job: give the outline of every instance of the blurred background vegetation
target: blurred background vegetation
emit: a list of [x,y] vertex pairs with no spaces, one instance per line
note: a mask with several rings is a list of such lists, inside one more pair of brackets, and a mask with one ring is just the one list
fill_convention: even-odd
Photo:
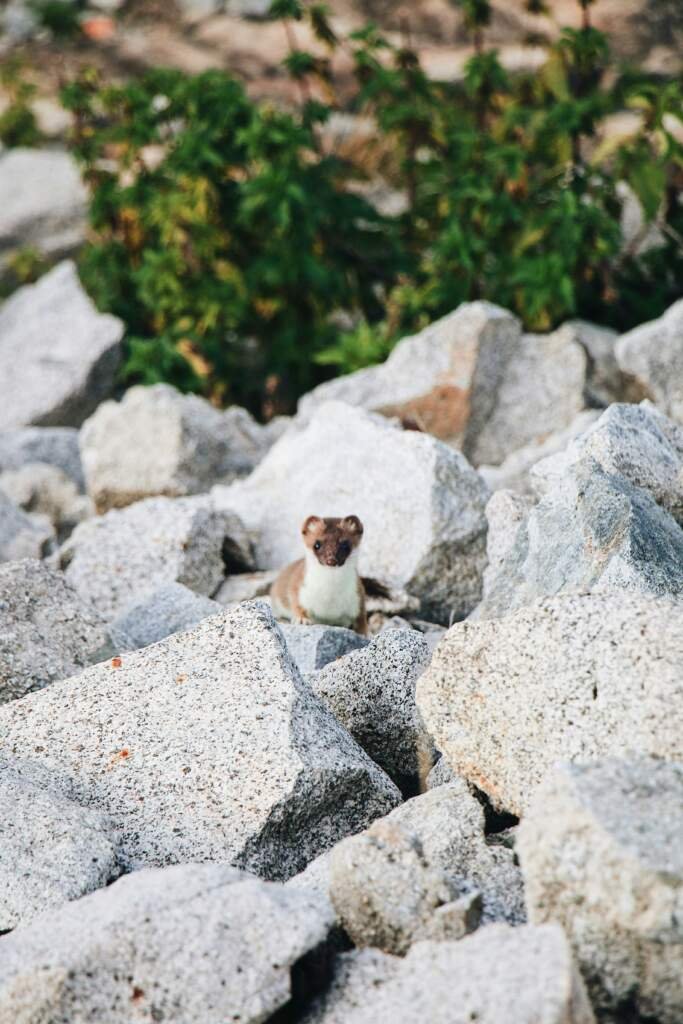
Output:
[[[342,33],[324,3],[273,0],[266,16],[282,29],[289,86],[255,97],[242,75],[217,67],[194,74],[177,68],[152,67],[111,80],[104,67],[81,60],[62,76],[60,100],[72,116],[69,141],[90,191],[90,237],[79,257],[82,280],[100,308],[122,317],[128,329],[124,382],[166,380],[223,404],[238,402],[265,418],[291,409],[298,396],[324,378],[379,362],[398,339],[467,301],[483,298],[513,310],[531,331],[544,332],[575,316],[624,330],[660,314],[683,293],[683,85],[680,69],[652,68],[611,55],[608,36],[593,25],[593,0],[576,0],[572,24],[559,28],[533,68],[505,66],[495,44],[495,5],[484,0],[454,0],[467,52],[460,74],[426,66],[409,20],[395,22],[391,4],[369,4],[378,20]],[[33,146],[40,142],[26,53],[4,56],[1,84],[8,100],[0,117],[0,138],[5,146]],[[39,0],[34,12],[53,39],[69,46],[87,27],[78,3]],[[663,25],[649,29],[670,34],[683,29],[681,4],[656,3]],[[15,260],[15,278],[28,281],[44,268],[40,257],[29,251]],[[552,3],[525,0],[530,19],[553,16]],[[636,228],[627,224],[628,205],[636,211]],[[525,46],[540,42],[529,31]]]

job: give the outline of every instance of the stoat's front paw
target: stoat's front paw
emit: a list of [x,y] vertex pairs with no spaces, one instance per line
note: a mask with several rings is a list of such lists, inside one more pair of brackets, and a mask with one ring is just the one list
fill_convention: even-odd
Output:
[[313,625],[313,619],[305,615],[301,615],[295,619],[297,624],[302,625]]

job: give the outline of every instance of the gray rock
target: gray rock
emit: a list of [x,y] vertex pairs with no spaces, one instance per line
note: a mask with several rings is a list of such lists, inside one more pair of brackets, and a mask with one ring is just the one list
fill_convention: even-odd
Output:
[[458,778],[445,757],[441,756],[429,773],[427,777],[427,789],[430,790],[454,781]]
[[330,875],[330,864],[334,847],[313,859],[304,870],[288,879],[284,884],[288,887],[309,889],[329,899]]
[[501,308],[486,302],[476,302],[462,305],[415,336],[403,339],[393,350],[385,363],[324,383],[300,400],[297,420],[306,424],[322,402],[337,400],[389,416],[397,416],[415,423],[421,429],[463,449],[469,455],[479,433],[493,411],[497,393],[507,371],[508,364],[519,343],[521,332],[518,320]]
[[118,876],[119,872],[106,816],[93,809],[79,806],[61,796],[52,794],[35,781],[28,765],[16,766],[0,760],[0,834],[0,931],[12,929],[46,911],[103,886]]
[[229,482],[250,472],[261,459],[269,446],[262,436],[263,430],[246,410],[237,407],[221,412],[200,396],[182,394],[166,383],[149,387],[139,386],[129,389],[120,402],[102,403],[81,428],[80,444],[88,491],[100,512],[158,495],[173,497],[206,492],[217,482]]
[[31,425],[46,426],[78,426],[111,390],[121,353],[122,323],[113,316],[98,313],[81,286],[73,263],[65,260],[34,284],[23,287],[9,298],[0,309],[0,378],[3,382],[3,402],[0,408],[0,430]]
[[26,464],[40,463],[50,465],[63,471],[77,486],[81,493],[86,489],[80,457],[77,429],[68,427],[28,427],[0,431],[0,472],[22,469]]
[[98,666],[7,707],[0,718],[0,746],[9,754],[31,758],[51,774],[53,789],[109,813],[115,826],[121,861],[125,869],[193,860],[226,860],[267,877],[283,879],[303,869],[309,861],[345,835],[361,829],[400,801],[398,790],[339,725],[299,677],[268,609],[244,603],[231,611],[204,620],[195,629]]
[[556,760],[578,762],[630,753],[657,755],[668,760],[683,760],[683,616],[678,605],[628,593],[594,594],[548,597],[499,620],[457,624],[439,645],[430,666],[417,683],[417,703],[437,745],[453,768],[485,792],[495,806],[522,815],[534,789]]
[[584,405],[587,360],[584,349],[576,342],[572,328],[563,327],[548,335],[524,335],[506,370],[492,414],[479,435],[471,454],[474,463],[500,464],[513,452],[535,441],[542,441],[549,435],[567,429]]
[[93,508],[89,498],[79,493],[75,482],[60,469],[45,463],[28,463],[21,468],[0,472],[0,490],[32,517],[39,516],[46,517],[53,527],[59,541],[63,541],[79,523],[93,514]]
[[668,1024],[680,1024],[683,1013],[683,766],[652,759],[631,761],[608,761],[586,765],[562,765],[549,775],[536,792],[519,830],[518,847],[526,880],[529,912],[533,922],[553,921],[563,925],[597,1010],[615,1010],[627,1003],[640,1018]]
[[595,1024],[595,1019],[562,929],[552,925],[516,928],[497,923],[457,942],[417,942],[403,959],[368,949],[341,957],[331,989],[305,1019],[304,1024],[446,1024],[499,1024],[503,1020],[520,1024]]
[[145,601],[161,587],[169,583],[178,582],[205,596],[211,595],[221,583],[224,573],[224,548],[228,540],[248,558],[248,543],[242,526],[236,516],[216,510],[205,498],[151,498],[121,510],[114,510],[80,524],[60,550],[60,564],[74,588],[109,621],[130,610],[131,605]]
[[0,489],[0,562],[10,562],[25,558],[40,558],[50,553],[54,540],[54,532],[48,520],[33,518],[21,509]]
[[369,645],[348,654],[311,676],[309,682],[314,691],[371,758],[396,780],[428,774],[434,759],[431,739],[425,729],[415,703],[416,680],[430,663],[431,653],[428,643],[420,633],[413,629],[386,630],[376,636]]
[[35,150],[23,148],[13,148],[0,155],[0,194],[3,199],[0,209],[0,268],[13,252],[28,246],[34,247],[49,255],[62,255],[77,248],[85,240],[87,205],[87,194],[75,160],[68,153],[55,150]]
[[0,12],[0,36],[4,35],[10,44],[23,42],[31,38],[40,29],[36,12],[30,8],[24,0],[8,0]]
[[271,6],[271,0],[227,0],[225,5],[226,13],[236,16],[252,19],[261,19],[267,17]]
[[251,600],[268,595],[270,589],[280,570],[264,570],[245,573],[238,573],[227,576],[214,595],[214,599],[223,606],[227,606],[247,600]]
[[483,591],[486,598],[490,587],[514,545],[519,527],[525,520],[534,503],[531,497],[508,490],[499,490],[494,492],[486,506],[486,514],[488,523],[487,542],[487,550],[488,564],[483,577]]
[[340,403],[327,403],[317,410],[308,428],[284,434],[249,478],[212,492],[218,505],[236,511],[254,538],[256,561],[259,568],[277,568],[303,555],[299,528],[307,515],[359,515],[366,530],[360,550],[360,572],[421,598],[423,616],[446,620],[466,614],[478,601],[485,558],[485,485],[463,456],[429,435],[399,430],[384,419]]
[[3,956],[0,966],[0,1021],[66,1021],[77,1024],[98,1020],[114,1024],[128,1024],[133,1019],[189,1024],[239,1020],[243,1024],[261,1024],[291,998],[291,968],[326,940],[331,923],[328,905],[311,894],[260,881],[224,865],[197,863],[136,872],[103,889],[44,916],[3,939]]
[[110,625],[109,632],[115,651],[119,653],[146,647],[176,633],[192,628],[208,616],[222,612],[222,608],[217,602],[196,593],[180,583],[172,582],[162,586],[143,601],[132,606]]
[[307,675],[321,669],[352,651],[369,646],[369,639],[349,629],[320,625],[301,626],[297,624],[281,623],[280,628],[286,642],[289,653],[302,675]]
[[640,326],[622,336],[616,344],[616,359],[631,389],[629,397],[634,400],[645,398],[651,399],[664,414],[683,424],[683,299],[676,303],[660,318]]
[[564,326],[573,332],[574,339],[585,351],[587,358],[586,383],[584,397],[589,406],[603,407],[622,399],[624,390],[624,382],[616,359],[615,350],[618,334],[613,330],[580,320],[571,320]]
[[102,621],[79,597],[62,575],[40,562],[28,559],[0,566],[0,705],[74,674],[87,665],[107,639]]

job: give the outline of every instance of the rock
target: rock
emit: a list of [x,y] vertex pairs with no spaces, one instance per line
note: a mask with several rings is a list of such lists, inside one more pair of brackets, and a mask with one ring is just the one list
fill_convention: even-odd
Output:
[[244,604],[231,611],[204,620],[194,629],[133,653],[123,655],[5,708],[0,718],[0,747],[10,756],[29,757],[50,774],[53,789],[109,813],[115,825],[120,861],[125,870],[192,860],[230,862],[270,878],[287,878],[345,835],[360,830],[400,801],[398,790],[339,725],[300,678],[287,653],[283,638],[267,609],[257,604]]
[[228,576],[221,584],[214,596],[214,600],[223,606],[227,606],[247,600],[251,600],[268,595],[270,589],[278,574],[278,570],[267,570],[247,573],[239,573]]
[[371,758],[398,782],[428,773],[433,763],[433,751],[431,739],[425,729],[415,703],[415,688],[417,679],[431,661],[431,651],[425,638],[417,631],[402,629],[384,631],[375,637],[370,644],[331,663],[308,679],[313,690]]
[[518,847],[527,884],[527,902],[533,922],[554,921],[562,925],[572,946],[596,1009],[614,1011],[628,1004],[636,1018],[676,1024],[683,1019],[683,923],[680,912],[683,883],[683,765],[652,759],[618,760],[582,765],[562,764],[552,772],[535,793],[519,832]]
[[252,19],[260,19],[267,18],[270,8],[271,0],[227,0],[226,6],[226,13],[230,15],[235,16]]
[[127,612],[132,605],[147,601],[156,590],[169,583],[181,583],[199,594],[209,596],[218,588],[224,576],[224,549],[228,540],[248,558],[248,543],[242,526],[236,516],[216,510],[206,498],[149,498],[123,510],[114,510],[80,524],[60,550],[60,564],[77,592],[110,621]]
[[87,666],[106,641],[104,625],[96,614],[82,602],[62,574],[37,561],[27,559],[0,565],[0,704],[15,700],[75,673]]
[[4,35],[10,44],[20,43],[29,39],[38,31],[39,25],[36,12],[26,5],[25,0],[8,0],[0,12],[0,37]]
[[[0,409],[0,430],[31,425],[46,426],[78,426],[110,391],[120,358],[123,324],[113,316],[98,313],[81,286],[73,263],[65,260],[44,276],[36,284],[23,287],[13,294],[0,309],[0,378],[3,382],[4,400]],[[45,196],[52,199],[52,188],[46,188]]]
[[507,366],[492,413],[480,433],[470,454],[474,464],[500,464],[513,452],[533,442],[543,441],[548,436],[568,428],[577,414],[583,409],[587,367],[586,354],[575,338],[572,328],[564,327],[548,335],[524,335],[518,347]]
[[85,240],[88,196],[75,161],[69,153],[56,150],[35,150],[23,148],[13,148],[0,155],[0,194],[3,198],[0,214],[0,268],[13,253],[28,246],[35,248],[48,255],[62,255],[74,250]]
[[301,674],[305,676],[326,666],[352,651],[366,647],[369,643],[368,639],[349,629],[320,625],[305,626],[286,623],[281,623],[280,628],[286,642],[289,653]]
[[206,492],[217,482],[229,482],[250,472],[264,455],[268,447],[261,436],[263,430],[244,409],[235,407],[222,413],[198,395],[184,395],[165,383],[149,387],[139,386],[128,389],[121,402],[104,402],[82,426],[80,444],[88,490],[99,512],[158,495],[173,497]]
[[111,886],[47,914],[2,940],[4,956],[0,965],[0,1020],[106,1021],[110,1024],[129,1024],[132,1018],[190,1024],[235,1020],[243,1024],[259,1024],[290,1000],[293,968],[325,941],[331,922],[327,905],[313,895],[260,881],[224,865],[197,863],[136,872],[118,880]]
[[69,427],[29,427],[20,429],[11,429],[0,432],[0,472],[23,469],[27,464],[41,463],[49,465],[61,470],[77,485],[79,492],[85,491],[85,485],[78,442],[78,429]]
[[25,558],[40,558],[48,554],[52,547],[54,539],[54,534],[48,519],[39,520],[33,519],[17,506],[4,492],[0,489],[0,562],[10,562]]
[[519,343],[521,331],[518,320],[505,310],[486,302],[476,302],[462,305],[418,334],[400,341],[382,365],[365,369],[321,385],[300,400],[297,420],[307,424],[323,402],[335,400],[414,423],[422,430],[461,448],[469,455],[479,433],[491,415],[510,360]]
[[381,418],[341,403],[327,403],[317,410],[306,429],[284,434],[248,479],[211,492],[218,505],[237,512],[254,538],[256,563],[260,568],[278,568],[303,555],[299,529],[307,515],[358,515],[366,528],[360,551],[360,572],[422,599],[422,616],[444,621],[467,614],[478,601],[485,558],[485,486],[463,456],[432,437],[412,431],[402,431]]
[[329,895],[342,925],[356,946],[372,945],[402,955],[414,941],[424,938],[457,939],[478,926],[480,916],[487,922],[504,919],[516,923],[524,920],[523,890],[520,872],[514,863],[512,851],[499,845],[488,845],[484,834],[484,812],[461,778],[409,800],[384,818],[373,823],[367,831],[343,840],[332,850],[329,860]]
[[429,668],[418,680],[417,702],[426,725],[450,766],[485,792],[495,806],[521,816],[528,805],[533,789],[557,760],[576,762],[621,755],[626,751],[683,761],[683,682],[679,668],[683,662],[683,618],[678,605],[624,592],[607,594],[576,594],[545,598],[500,620],[456,624],[437,648]]
[[524,1024],[595,1024],[595,1019],[563,931],[554,925],[514,928],[497,923],[457,942],[417,942],[403,959],[368,949],[342,956],[331,988],[305,1019],[304,1024],[415,1024],[428,1021],[433,1024],[500,1024],[501,1020]]
[[132,606],[111,624],[109,631],[115,653],[130,651],[146,647],[174,634],[190,629],[209,616],[222,612],[222,608],[217,602],[196,593],[180,583],[171,582],[162,586],[143,601]]
[[623,396],[624,382],[616,359],[615,348],[618,335],[615,331],[580,320],[571,320],[564,326],[573,332],[574,339],[584,350],[587,357],[586,381],[584,397],[588,406],[599,407],[609,406],[612,402],[620,401]]
[[487,543],[488,564],[482,581],[485,598],[491,584],[495,579],[508,554],[514,546],[519,526],[524,522],[534,503],[529,496],[506,490],[494,491],[486,506],[486,514],[488,522]]
[[59,541],[64,540],[78,524],[93,513],[91,502],[86,496],[80,494],[74,481],[58,468],[44,463],[28,463],[19,469],[0,472],[0,490],[33,518],[36,514],[47,519],[53,527]]
[[677,302],[660,318],[640,326],[622,336],[616,344],[616,359],[631,388],[630,397],[636,400],[643,398],[651,399],[663,413],[680,423],[683,423],[683,300]]
[[103,886],[118,876],[115,850],[109,838],[107,817],[99,812],[52,794],[34,781],[27,764],[18,769],[0,760],[0,820],[2,824],[2,842],[0,846],[0,932],[12,929],[46,911]]
[[445,758],[441,756],[429,773],[427,780],[427,789],[430,790],[454,781],[458,778],[450,766]]
[[600,414],[598,410],[590,409],[581,412],[574,418],[568,427],[547,437],[542,441],[533,442],[512,453],[499,466],[479,465],[478,470],[491,491],[504,490],[511,490],[521,494],[537,497],[530,476],[530,471],[535,464],[546,457],[564,450],[570,441],[581,434],[597,420]]

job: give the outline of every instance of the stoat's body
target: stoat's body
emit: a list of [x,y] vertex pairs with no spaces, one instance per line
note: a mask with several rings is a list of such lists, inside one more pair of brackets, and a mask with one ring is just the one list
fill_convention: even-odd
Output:
[[358,550],[363,533],[362,524],[356,516],[349,516],[342,519],[311,516],[305,520],[301,530],[306,550],[305,557],[289,565],[280,572],[271,589],[272,609],[276,615],[300,623],[316,623],[349,627],[361,633],[367,633],[364,589],[358,573]]

